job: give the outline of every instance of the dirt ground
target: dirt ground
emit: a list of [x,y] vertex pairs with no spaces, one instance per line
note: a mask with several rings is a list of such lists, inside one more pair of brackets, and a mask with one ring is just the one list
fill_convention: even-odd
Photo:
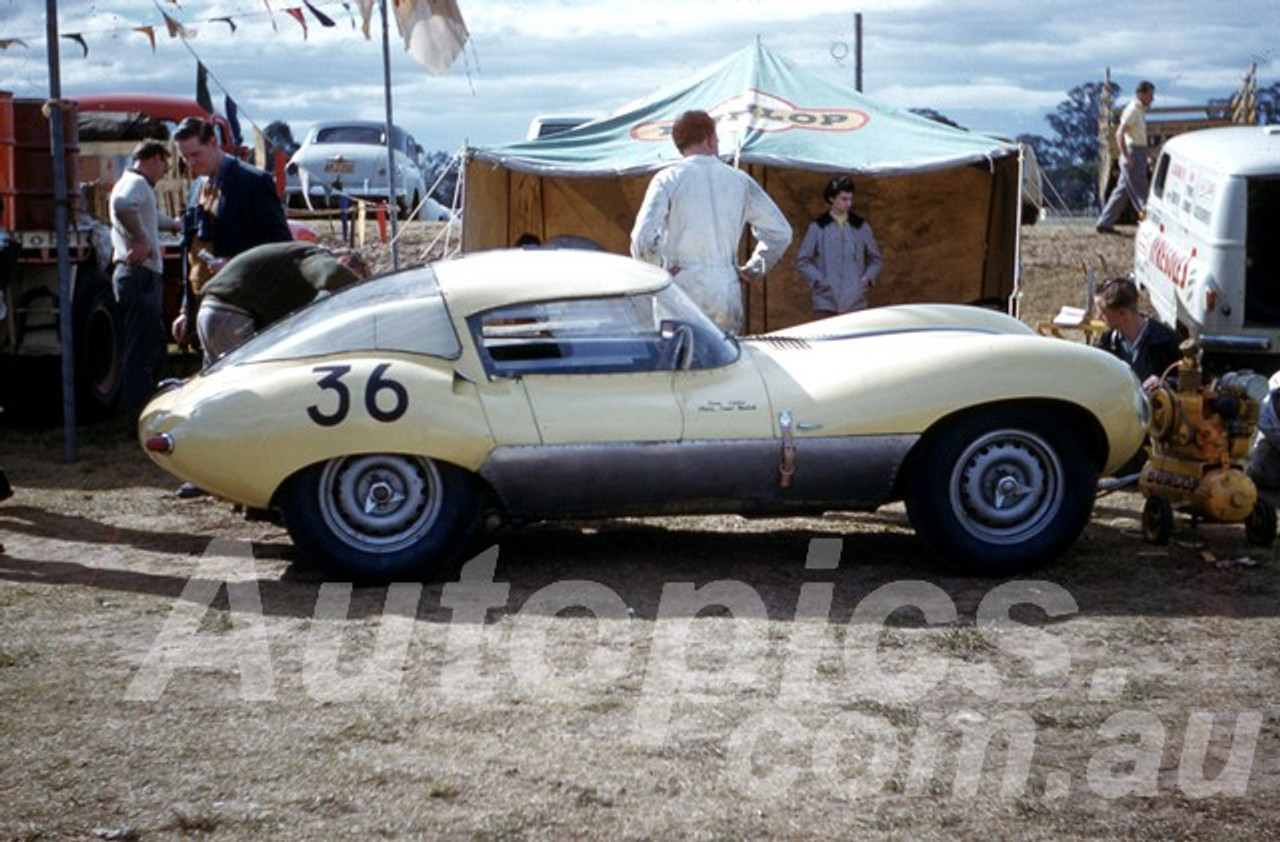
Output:
[[[324,580],[298,557],[279,526],[248,520],[217,499],[176,500],[172,482],[109,424],[80,430],[78,461],[66,462],[61,430],[0,430],[0,460],[17,492],[0,510],[0,839],[903,839],[1268,839],[1280,834],[1280,630],[1276,551],[1249,546],[1241,526],[1178,523],[1170,547],[1148,546],[1140,535],[1141,497],[1123,491],[1100,497],[1090,527],[1065,557],[1033,576],[1006,582],[949,577],[912,533],[901,508],[800,520],[654,519],[544,526],[507,534],[468,564],[459,583],[354,590]],[[1022,317],[1034,321],[1082,300],[1085,265],[1128,270],[1132,237],[1096,235],[1087,224],[1052,223],[1024,229]]]

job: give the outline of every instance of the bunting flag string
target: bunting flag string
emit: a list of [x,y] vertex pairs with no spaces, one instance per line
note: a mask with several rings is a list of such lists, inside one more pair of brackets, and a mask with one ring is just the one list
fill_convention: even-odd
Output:
[[156,53],[155,27],[148,25],[133,27],[133,31],[146,35],[149,41],[153,55]]
[[[443,73],[464,51],[469,35],[456,0],[385,0],[394,7],[393,15],[406,52],[433,74]],[[310,38],[306,12],[324,28],[337,27],[335,19],[319,7],[326,5],[341,5],[347,14],[352,28],[357,28],[352,2],[359,11],[360,29],[366,40],[371,40],[372,15],[379,0],[301,0],[302,5],[283,9],[302,26],[304,40]],[[183,23],[168,10],[183,10],[180,0],[153,0],[155,11],[161,15],[169,38],[188,41],[198,36],[198,28]],[[237,30],[236,17],[267,15],[274,32],[280,32],[271,0],[262,0],[264,11],[210,17],[209,22],[225,23],[233,36]],[[136,24],[126,28],[102,30],[106,32],[136,32],[147,36],[153,55],[157,54],[156,25]],[[80,31],[61,36],[80,45],[83,58],[89,57],[90,38],[101,33]],[[0,51],[17,47],[30,48],[27,40],[21,37],[0,38]]]

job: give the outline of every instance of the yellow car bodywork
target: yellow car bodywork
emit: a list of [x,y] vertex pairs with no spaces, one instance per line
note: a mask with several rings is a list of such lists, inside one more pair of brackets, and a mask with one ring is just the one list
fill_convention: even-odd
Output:
[[[281,504],[281,490],[302,470],[361,454],[402,454],[453,467],[476,480],[496,506],[527,517],[657,511],[732,511],[740,493],[743,512],[832,507],[841,503],[840,479],[832,464],[848,453],[874,454],[872,476],[853,483],[847,506],[862,509],[902,496],[904,464],[934,430],[981,409],[991,425],[1034,411],[1045,436],[1060,419],[1063,439],[1081,451],[1058,459],[1085,461],[1092,476],[1118,467],[1140,447],[1145,429],[1145,398],[1123,363],[1087,346],[1044,338],[1009,316],[977,308],[943,305],[892,307],[841,316],[758,337],[725,338],[695,313],[645,326],[650,309],[678,295],[667,273],[622,257],[589,252],[520,250],[484,253],[373,280],[278,323],[212,368],[154,397],[143,413],[140,436],[153,460],[175,475],[232,501],[259,508]],[[623,342],[608,334],[608,320],[623,312],[641,312],[642,331]],[[695,466],[661,475],[672,493],[649,487],[628,498],[627,483],[644,486],[668,468],[662,460]],[[698,346],[682,363],[657,362],[668,344],[687,341]],[[394,284],[402,291],[431,290],[422,305],[391,294],[378,298],[375,285]],[[324,335],[330,322],[356,339],[327,348]],[[702,471],[737,475],[738,485],[710,486]],[[858,475],[857,456],[838,469]],[[564,483],[582,485],[578,497]]]

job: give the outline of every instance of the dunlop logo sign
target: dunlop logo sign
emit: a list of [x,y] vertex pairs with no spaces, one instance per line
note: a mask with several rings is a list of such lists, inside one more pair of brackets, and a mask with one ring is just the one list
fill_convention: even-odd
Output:
[[[725,141],[729,136],[755,132],[775,133],[798,130],[829,132],[849,132],[864,128],[870,121],[870,115],[857,109],[833,108],[801,108],[772,95],[754,90],[745,95],[733,98],[709,110],[712,117],[716,119],[718,132]],[[639,122],[631,130],[631,138],[641,141],[668,141],[671,136],[673,120]]]

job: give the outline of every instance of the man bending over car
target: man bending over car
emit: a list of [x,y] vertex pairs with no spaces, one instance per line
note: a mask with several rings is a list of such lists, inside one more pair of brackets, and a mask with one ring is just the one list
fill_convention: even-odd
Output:
[[369,272],[359,253],[347,249],[331,252],[322,246],[302,240],[256,246],[231,259],[203,285],[197,320],[197,330],[206,366],[272,323],[309,303],[319,294],[333,292],[362,280]]

